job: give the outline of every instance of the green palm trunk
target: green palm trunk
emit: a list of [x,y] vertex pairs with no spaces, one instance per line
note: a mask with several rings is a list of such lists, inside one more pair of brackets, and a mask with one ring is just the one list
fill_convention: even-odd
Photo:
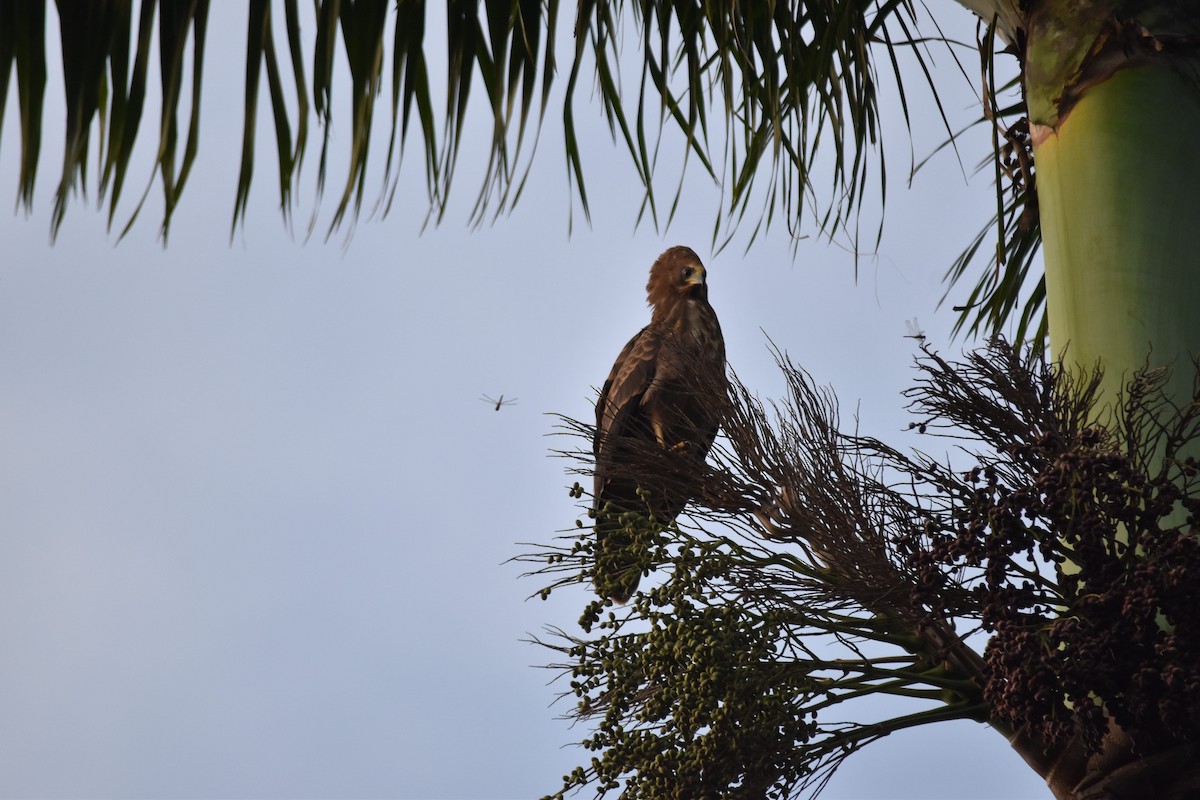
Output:
[[1046,125],[1035,128],[1034,144],[1045,259],[1051,347],[1067,364],[1104,366],[1109,397],[1133,371],[1145,365],[1174,365],[1174,396],[1182,401],[1191,398],[1193,371],[1189,363],[1200,351],[1200,112],[1200,90],[1167,63],[1125,68],[1087,90],[1054,130]]
[[[1122,386],[1140,367],[1174,366],[1167,395],[1180,404],[1192,401],[1195,371],[1191,363],[1200,353],[1200,138],[1200,84],[1194,31],[1200,30],[1200,10],[1169,0],[1122,2],[1115,0],[1047,0],[1029,4],[1018,24],[1024,40],[1024,91],[1030,120],[1045,267],[1046,294],[1051,352],[1067,366],[1104,369],[1104,400],[1114,403]],[[1131,741],[1126,733],[1113,728],[1106,745],[1111,761],[1091,764],[1075,743],[1066,743],[1052,752],[1040,752],[1039,743],[1014,739],[1014,746],[1045,776],[1057,798],[1074,797],[1081,781],[1113,798],[1153,797],[1196,781],[1195,769],[1172,748]]]
[[1029,4],[1020,25],[1025,41],[1024,86],[1034,150],[1044,256],[1051,349],[1069,365],[1104,367],[1109,401],[1127,376],[1140,367],[1175,365],[1173,395],[1180,400],[1191,400],[1192,371],[1189,361],[1200,353],[1200,318],[1193,312],[1200,293],[1200,66],[1196,58],[1200,8],[1175,0],[1046,0]]

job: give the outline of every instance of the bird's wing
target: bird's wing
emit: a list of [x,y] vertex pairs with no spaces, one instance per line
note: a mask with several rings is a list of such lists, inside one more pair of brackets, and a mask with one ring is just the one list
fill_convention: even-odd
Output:
[[623,438],[635,431],[641,416],[643,398],[655,379],[661,339],[659,334],[648,326],[632,338],[621,351],[602,389],[596,406],[597,426],[593,446],[595,458],[595,499],[599,504],[606,495],[606,489],[612,476],[611,468]]
[[599,513],[611,502],[621,511],[636,508],[638,484],[622,472],[622,441],[637,433],[643,397],[653,383],[656,373],[660,342],[660,335],[647,326],[632,338],[623,348],[602,388],[596,406],[597,424],[594,442],[595,463],[593,507],[596,512],[597,562],[596,582],[600,593],[625,602],[637,587],[641,573],[628,556],[629,537],[619,520]]
[[594,451],[599,455],[607,438],[621,435],[622,428],[630,412],[636,408],[642,396],[653,382],[660,345],[660,336],[647,325],[625,345],[617,358],[603,387],[596,405],[597,429]]

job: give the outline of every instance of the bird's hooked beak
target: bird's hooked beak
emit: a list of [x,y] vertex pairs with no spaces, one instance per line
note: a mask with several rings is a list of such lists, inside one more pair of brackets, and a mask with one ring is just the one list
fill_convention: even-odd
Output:
[[697,286],[705,286],[707,275],[705,268],[701,265],[697,264],[690,267],[690,274],[686,275],[684,282],[684,287]]

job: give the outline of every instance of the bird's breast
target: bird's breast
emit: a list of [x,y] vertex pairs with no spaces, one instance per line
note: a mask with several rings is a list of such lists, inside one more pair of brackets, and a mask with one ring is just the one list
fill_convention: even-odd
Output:
[[705,357],[723,360],[723,340],[718,321],[710,306],[699,301],[691,300],[685,305],[685,312],[682,316],[683,330],[679,331],[686,339],[694,341],[700,354]]

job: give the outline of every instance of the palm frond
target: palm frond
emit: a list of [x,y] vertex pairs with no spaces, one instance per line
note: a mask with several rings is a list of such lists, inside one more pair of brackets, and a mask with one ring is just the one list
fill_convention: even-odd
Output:
[[[895,54],[902,48],[915,52],[923,82],[933,89],[933,74],[920,50],[929,41],[917,35],[918,15],[912,0],[811,0],[766,5],[724,2],[697,5],[689,0],[582,0],[576,4],[570,66],[562,98],[567,179],[587,218],[590,210],[577,110],[585,93],[595,98],[612,137],[626,148],[644,192],[640,211],[655,225],[669,224],[679,208],[688,165],[711,177],[724,199],[712,236],[717,247],[725,246],[737,230],[749,228],[749,242],[781,222],[794,235],[811,220],[826,236],[858,239],[857,214],[869,197],[884,201],[887,186],[874,59],[884,54],[897,80],[905,124],[909,123],[909,98]],[[274,132],[281,213],[290,225],[312,112],[323,131],[314,185],[320,198],[329,175],[334,104],[336,65],[344,62],[349,72],[347,164],[327,233],[358,220],[366,197],[376,102],[390,79],[390,126],[376,209],[386,214],[396,202],[405,145],[419,132],[429,218],[444,219],[471,107],[486,108],[491,143],[470,218],[476,225],[511,208],[521,197],[555,81],[559,0],[446,0],[444,97],[435,97],[428,55],[441,42],[421,0],[318,0],[307,17],[296,0],[248,0],[242,158],[233,203],[233,228],[244,220],[254,173],[260,86],[265,72]],[[150,57],[157,24],[162,110],[151,180],[161,180],[165,199],[161,232],[165,238],[197,152],[210,0],[64,1],[57,4],[69,107],[67,144],[51,230],[60,226],[71,191],[85,187],[90,128],[99,116],[100,197],[115,222],[153,72]],[[0,44],[0,114],[7,95],[7,75],[15,63],[21,92],[22,148],[21,204],[30,207],[41,132],[46,2],[5,4]],[[178,159],[183,78],[191,68],[190,106],[182,160]],[[674,192],[660,197],[658,182],[669,161]],[[143,193],[121,227],[127,232],[147,195]],[[291,75],[280,61],[285,45]]]
[[975,269],[975,282],[965,302],[953,307],[959,315],[953,332],[987,337],[1005,332],[1005,327],[1015,322],[1014,340],[1033,344],[1040,353],[1048,339],[1045,280],[1037,260],[1042,242],[1036,180],[1025,100],[1011,99],[1002,107],[999,98],[1014,98],[1020,88],[1019,75],[998,88],[994,46],[996,34],[995,25],[981,28],[979,43],[983,89],[984,114],[976,123],[987,125],[992,133],[993,151],[980,168],[992,168],[997,211],[965,248],[945,274],[946,291],[941,302]]
[[12,3],[0,8],[0,125],[6,105],[8,83],[14,64],[16,69],[21,139],[20,171],[18,181],[18,205],[31,208],[40,152],[42,116],[46,79],[45,46],[45,6],[39,3]]

